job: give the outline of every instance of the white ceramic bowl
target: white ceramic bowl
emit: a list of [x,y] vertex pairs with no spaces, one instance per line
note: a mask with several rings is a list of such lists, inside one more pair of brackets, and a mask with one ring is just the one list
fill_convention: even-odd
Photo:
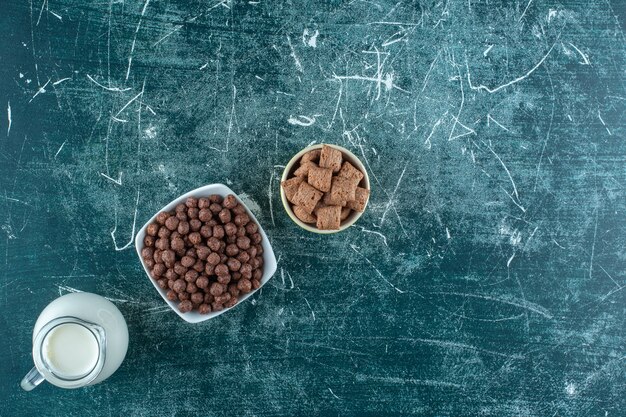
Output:
[[[354,211],[344,220],[340,224],[340,228],[336,230],[321,230],[313,225],[305,223],[298,219],[295,215],[291,207],[291,203],[287,200],[283,187],[281,185],[280,190],[281,200],[286,211],[290,218],[300,227],[310,232],[321,234],[330,234],[339,232],[346,229],[355,223],[361,216],[367,207],[369,200],[367,201],[363,212]],[[364,188],[371,191],[369,177],[364,165],[354,154],[347,149],[337,145],[331,144],[327,145],[341,151],[343,158],[349,162],[363,173],[364,177],[360,184]],[[285,167],[282,175],[281,182],[287,180],[294,170],[294,166],[304,154],[312,150],[321,149],[324,144],[317,144],[305,148],[292,157],[292,158]]]
[[168,300],[166,296],[166,291],[160,288],[155,280],[150,277],[150,273],[143,260],[141,254],[141,250],[144,246],[143,242],[146,235],[146,229],[148,225],[154,222],[158,213],[162,211],[173,211],[177,205],[185,202],[188,197],[207,197],[213,194],[217,194],[224,197],[229,194],[234,194],[239,203],[246,208],[248,214],[254,222],[256,222],[263,239],[261,243],[263,248],[263,272],[260,289],[272,277],[276,270],[277,264],[273,250],[265,233],[261,225],[251,211],[231,189],[222,184],[211,184],[193,190],[177,198],[158,211],[139,231],[135,239],[135,245],[138,256],[149,280],[165,301],[182,319],[190,323],[198,323],[218,316],[239,305],[257,291],[257,289],[240,297],[238,303],[233,307],[224,309],[217,312],[211,312],[207,314],[200,314],[196,310],[186,313],[182,313],[178,308],[178,303]]

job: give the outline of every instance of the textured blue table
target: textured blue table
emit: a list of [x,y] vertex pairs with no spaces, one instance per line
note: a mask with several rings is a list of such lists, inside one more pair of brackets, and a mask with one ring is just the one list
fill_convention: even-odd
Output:
[[[626,80],[625,5],[623,1],[445,1],[437,2],[356,1],[344,2],[279,1],[150,1],[4,0],[0,8],[0,308],[0,416],[273,416],[314,415],[623,416],[626,405],[626,272]],[[280,263],[275,277],[251,300],[213,321],[188,325],[167,308],[144,275],[132,247],[133,234],[159,207],[191,188],[222,181],[246,198],[270,237]],[[116,374],[100,386],[65,392],[46,384],[29,394],[19,390],[19,379],[30,369],[31,329],[40,310],[60,293],[92,291],[112,299],[127,317],[131,338],[127,359]],[[337,143],[354,151],[368,167],[373,189],[368,211],[352,229],[334,236],[317,236],[300,231],[283,212],[278,193],[281,168],[295,152],[312,142]]]

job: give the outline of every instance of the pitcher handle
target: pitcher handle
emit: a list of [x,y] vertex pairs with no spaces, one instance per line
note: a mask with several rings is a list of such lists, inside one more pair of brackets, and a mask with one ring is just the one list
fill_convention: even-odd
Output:
[[41,374],[34,366],[26,375],[22,380],[20,384],[22,389],[26,391],[31,391],[42,382],[44,378]]

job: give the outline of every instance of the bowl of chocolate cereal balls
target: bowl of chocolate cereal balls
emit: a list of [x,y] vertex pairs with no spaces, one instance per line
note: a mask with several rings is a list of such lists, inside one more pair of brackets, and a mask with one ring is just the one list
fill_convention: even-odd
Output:
[[275,256],[266,234],[252,213],[230,188],[222,184],[211,184],[186,193],[168,204],[148,221],[139,231],[135,239],[136,250],[145,271],[153,285],[169,306],[184,320],[191,323],[196,323],[218,316],[244,301],[265,284],[275,272],[277,267]]
[[288,215],[297,225],[308,231],[323,234],[335,233],[344,230],[354,224],[366,209],[370,193],[370,183],[366,169],[359,159],[350,151],[337,145],[317,144],[308,147],[297,153],[285,167],[281,181],[281,200]]

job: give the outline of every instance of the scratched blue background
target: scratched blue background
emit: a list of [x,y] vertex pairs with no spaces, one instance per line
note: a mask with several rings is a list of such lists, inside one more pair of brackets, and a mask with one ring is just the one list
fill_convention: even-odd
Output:
[[[293,415],[584,416],[622,416],[626,407],[626,290],[626,78],[625,5],[623,1],[332,1],[158,1],[2,0],[0,16],[0,349],[0,416],[289,416]],[[183,192],[214,181],[227,184],[247,201],[270,237],[280,264],[274,278],[249,301],[217,319],[197,325],[186,324],[168,309],[146,278],[131,246],[133,235],[156,210]],[[31,366],[31,329],[40,310],[58,295],[89,290],[113,299],[127,317],[131,338],[127,360],[105,384],[66,392],[46,384],[31,393],[21,392],[18,382]],[[281,208],[278,186],[283,165],[300,149],[312,142],[336,143],[351,149],[366,164],[373,184],[369,209],[353,228],[331,237],[308,234],[294,226]]]

